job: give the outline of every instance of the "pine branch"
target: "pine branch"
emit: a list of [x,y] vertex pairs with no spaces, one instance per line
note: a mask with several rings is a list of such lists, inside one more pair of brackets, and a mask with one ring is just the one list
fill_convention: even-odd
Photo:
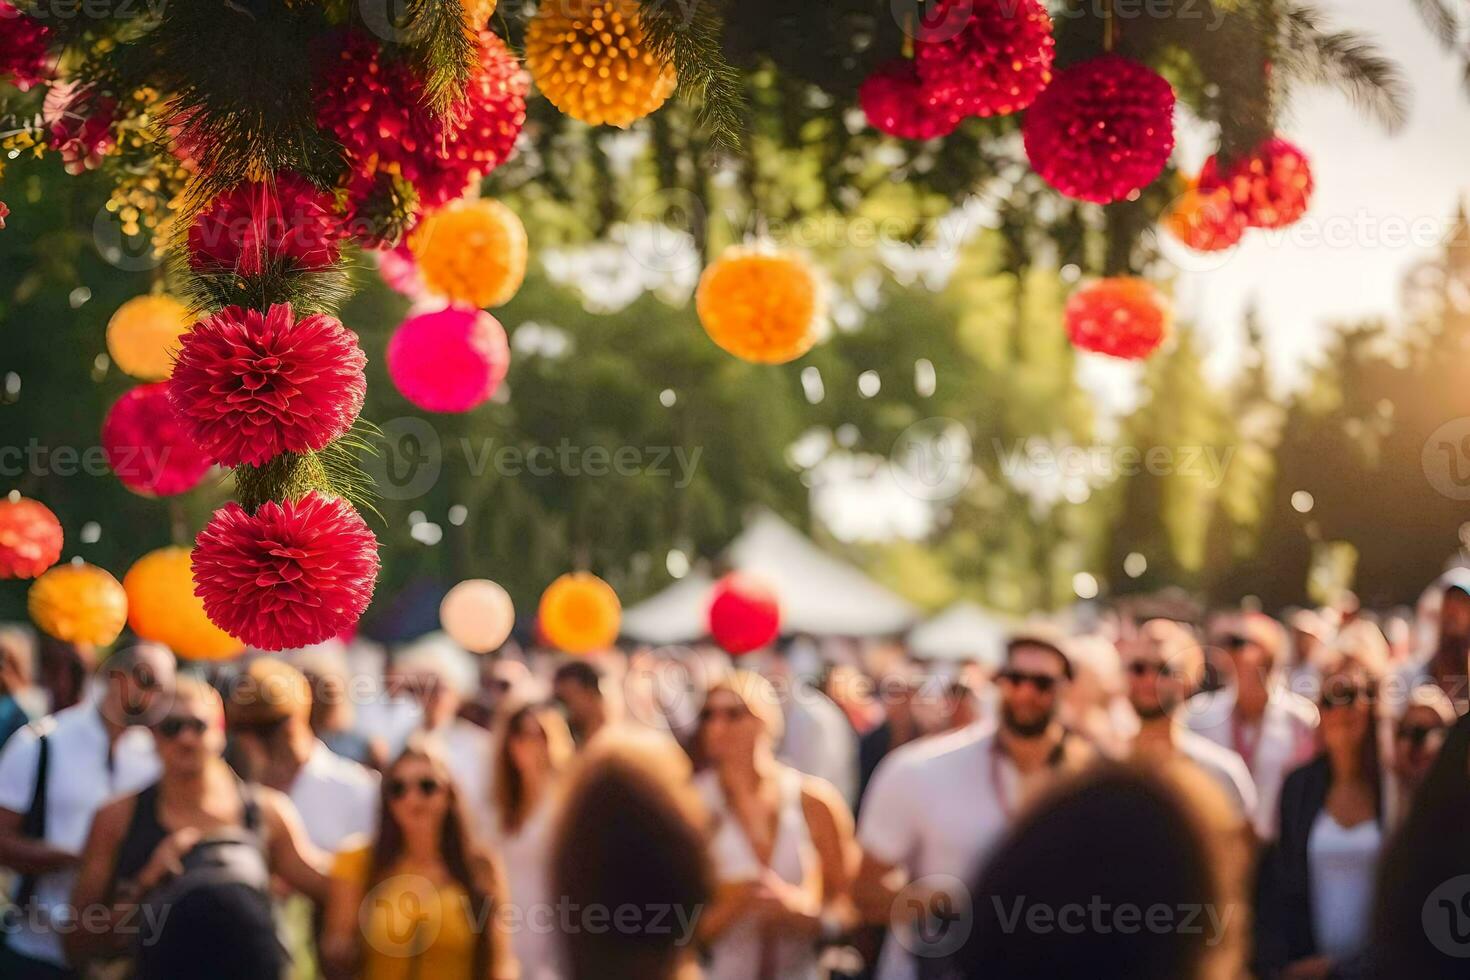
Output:
[[476,38],[468,23],[462,0],[411,0],[403,25],[403,42],[421,76],[430,111],[442,116],[464,95],[477,57]]
[[673,64],[678,74],[681,92],[699,101],[699,123],[707,132],[711,147],[725,152],[739,148],[745,105],[742,74],[725,59],[722,48],[724,21],[719,0],[640,0],[645,38],[655,55]]
[[1326,32],[1321,25],[1322,15],[1315,7],[1304,3],[1291,3],[1283,8],[1283,28],[1285,40],[1277,67],[1287,76],[1300,81],[1331,86],[1342,90],[1356,106],[1374,116],[1391,133],[1406,123],[1408,109],[1408,89],[1398,66],[1360,35],[1349,31]]

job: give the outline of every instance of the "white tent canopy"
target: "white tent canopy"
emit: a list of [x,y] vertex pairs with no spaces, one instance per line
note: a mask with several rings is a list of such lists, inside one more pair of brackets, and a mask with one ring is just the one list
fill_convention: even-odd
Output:
[[909,635],[909,647],[913,656],[926,659],[960,661],[975,661],[992,670],[1002,662],[1006,639],[1010,631],[1004,619],[972,602],[960,601],[951,605],[931,619],[915,627]]
[[[816,635],[869,636],[900,633],[913,624],[918,613],[910,603],[844,562],[829,555],[776,515],[765,510],[757,512],[725,552],[729,567],[761,578],[773,588],[782,603],[782,633],[810,633]],[[692,642],[706,635],[706,615],[711,579],[702,572],[691,572],[687,577],[624,612],[621,632],[634,639],[654,643]]]

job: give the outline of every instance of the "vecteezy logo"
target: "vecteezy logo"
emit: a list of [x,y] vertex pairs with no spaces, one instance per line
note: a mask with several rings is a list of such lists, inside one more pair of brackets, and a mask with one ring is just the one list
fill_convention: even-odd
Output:
[[938,503],[953,499],[967,486],[973,474],[973,456],[971,440],[965,427],[954,419],[935,417],[916,422],[900,433],[891,450],[889,470],[902,490],[919,499]]
[[1455,958],[1470,958],[1470,875],[1458,875],[1440,884],[1427,898],[1422,908],[1421,919],[1426,936],[1438,951]]
[[1442,495],[1453,500],[1470,500],[1470,417],[1459,417],[1442,424],[1426,440],[1421,453],[1421,466],[1431,486]]
[[359,909],[359,921],[362,933],[377,952],[386,956],[405,958],[418,957],[435,942],[442,927],[444,914],[439,893],[428,879],[420,875],[400,874],[386,878],[365,895]]
[[917,957],[937,958],[951,955],[968,939],[973,927],[973,912],[970,893],[963,881],[953,875],[933,874],[912,880],[895,898],[890,909],[890,924],[893,936],[905,950]]
[[954,38],[965,28],[973,11],[973,3],[968,0],[890,0],[891,15],[904,33],[915,38],[922,38],[929,42],[940,42]]
[[442,445],[437,431],[426,419],[410,416],[392,419],[380,426],[381,438],[374,440],[374,453],[365,454],[360,461],[363,470],[373,481],[377,493],[382,499],[407,500],[421,496],[437,483],[442,467]]

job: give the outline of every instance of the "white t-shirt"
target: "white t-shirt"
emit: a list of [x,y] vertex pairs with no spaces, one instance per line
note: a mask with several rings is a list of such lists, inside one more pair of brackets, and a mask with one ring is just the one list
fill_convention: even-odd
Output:
[[494,737],[485,729],[461,718],[456,718],[448,724],[430,733],[429,737],[439,742],[452,776],[457,784],[463,804],[477,833],[486,838],[494,829],[494,816],[491,798],[492,772],[494,761]]
[[[128,729],[112,747],[94,699],[72,707],[15,733],[0,753],[0,808],[24,815],[29,810],[36,782],[39,757],[38,730],[46,732],[49,749],[44,840],[55,848],[79,854],[84,846],[95,812],[110,799],[138,792],[159,778],[159,768],[151,735],[143,728]],[[60,939],[43,921],[48,915],[60,923],[72,919],[70,899],[75,880],[74,868],[40,875],[31,901],[36,910],[21,914],[19,926],[8,936],[8,944],[16,953],[60,966],[67,964]]]
[[[878,765],[864,797],[857,837],[865,852],[882,862],[904,868],[911,881],[938,874],[970,885],[989,852],[1008,828],[1021,796],[1021,778],[1010,760],[995,750],[995,729],[988,725],[978,724],[952,733],[919,740],[896,749]],[[917,973],[910,951],[919,945],[906,930],[892,930],[885,941],[877,972],[877,980],[912,980]]]
[[1190,700],[1183,713],[1183,720],[1190,729],[1218,745],[1236,752],[1242,757],[1254,781],[1257,797],[1253,823],[1261,840],[1274,840],[1277,834],[1279,794],[1286,775],[1313,757],[1316,750],[1315,731],[1319,718],[1315,705],[1299,695],[1277,688],[1271,692],[1261,721],[1253,726],[1237,726],[1234,717],[1235,693],[1233,689],[1224,689],[1197,696]]
[[1311,906],[1314,935],[1320,953],[1336,961],[1346,960],[1363,950],[1370,932],[1378,858],[1382,843],[1382,830],[1374,819],[1344,829],[1324,808],[1315,821],[1308,837],[1308,861],[1312,894]]
[[1258,795],[1251,773],[1243,760],[1234,750],[1219,745],[1209,739],[1182,726],[1176,726],[1174,733],[1174,745],[1177,750],[1216,781],[1234,806],[1238,815],[1253,825],[1258,811]]
[[823,693],[807,685],[800,685],[792,691],[784,706],[784,736],[776,752],[779,760],[806,774],[823,779],[832,784],[850,805],[855,803],[858,778],[857,736],[843,711]]
[[334,753],[318,739],[290,788],[289,797],[299,813],[307,836],[314,846],[331,854],[341,851],[343,840],[354,835],[371,835],[375,832],[379,805],[379,776],[369,769]]

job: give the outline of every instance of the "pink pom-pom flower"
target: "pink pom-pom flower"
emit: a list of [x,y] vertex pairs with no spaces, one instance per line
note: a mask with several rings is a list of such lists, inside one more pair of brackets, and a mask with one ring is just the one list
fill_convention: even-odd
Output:
[[197,271],[256,276],[273,267],[299,272],[321,269],[337,263],[342,230],[329,193],[319,190],[297,174],[282,171],[266,182],[244,181],[219,196],[194,219],[188,234],[189,264]]
[[195,590],[212,622],[246,644],[264,650],[295,648],[323,642],[352,628],[370,603],[379,566],[376,538],[360,516],[345,500],[312,491],[297,501],[263,503],[253,515],[233,501],[217,511],[197,539],[192,558]]
[[952,104],[939,99],[931,88],[922,81],[913,61],[903,58],[896,58],[880,64],[859,88],[859,100],[869,124],[883,133],[905,139],[921,140],[937,138],[951,134],[964,115]]
[[1026,115],[1022,128],[1026,152],[1034,169],[1051,185],[1069,197],[1102,205],[1126,198],[1159,177],[1174,147],[1173,113],[1176,99],[1172,87],[1164,78],[1145,66],[1118,55],[1107,54],[1068,68],[1039,96]]
[[348,431],[362,407],[366,392],[365,357],[354,334],[331,316],[315,314],[296,320],[289,304],[273,304],[266,313],[231,306],[195,324],[183,337],[169,385],[170,398],[200,444],[224,465],[260,464],[282,453],[319,450]]
[[396,330],[387,347],[386,360],[390,378],[406,399],[418,407],[433,412],[467,412],[491,398],[508,371],[510,352],[504,328],[489,312],[455,305],[442,310],[409,318]]
[[144,495],[168,496],[187,492],[202,480],[215,463],[210,455],[193,437],[188,426],[170,402],[167,382],[156,382],[135,387],[122,396],[108,411],[101,430],[101,445],[109,465],[120,481],[130,489]]

